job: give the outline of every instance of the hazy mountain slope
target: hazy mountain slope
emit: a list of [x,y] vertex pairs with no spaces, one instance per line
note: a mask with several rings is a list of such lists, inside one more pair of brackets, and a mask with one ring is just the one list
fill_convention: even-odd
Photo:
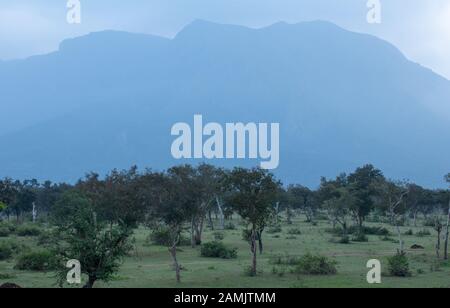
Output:
[[[102,32],[63,42],[59,52],[22,61],[7,62],[0,66],[0,80],[4,86],[0,108],[8,115],[0,127],[2,150],[0,154],[0,176],[51,178],[55,180],[73,180],[92,170],[103,172],[115,167],[124,168],[136,163],[142,167],[164,168],[177,162],[170,157],[170,127],[177,121],[191,122],[195,112],[204,115],[206,121],[229,122],[281,122],[281,164],[277,173],[285,182],[298,181],[310,185],[317,184],[320,175],[331,176],[368,162],[374,163],[394,178],[408,178],[429,186],[441,186],[442,178],[450,166],[450,124],[450,82],[428,70],[409,61],[392,45],[371,36],[352,33],[326,22],[315,22],[290,25],[282,23],[256,30],[240,27],[197,21],[187,27],[172,40],[148,36],[114,32]],[[235,164],[256,165],[256,161],[227,161],[218,163],[230,166]]]

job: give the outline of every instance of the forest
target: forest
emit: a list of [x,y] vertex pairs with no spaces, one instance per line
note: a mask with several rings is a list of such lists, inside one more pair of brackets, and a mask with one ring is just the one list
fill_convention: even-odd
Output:
[[[160,172],[133,167],[128,170],[114,170],[105,176],[91,173],[74,184],[6,179],[0,180],[0,284],[26,287],[43,286],[74,287],[67,282],[67,260],[79,260],[84,283],[75,287],[139,287],[183,286],[185,277],[192,287],[232,286],[231,281],[241,278],[238,286],[292,287],[341,286],[346,285],[365,286],[365,262],[374,258],[382,258],[387,267],[382,271],[388,286],[401,286],[401,279],[416,279],[407,286],[428,286],[429,281],[442,286],[450,286],[447,278],[450,268],[448,259],[450,208],[450,189],[428,189],[407,181],[397,181],[386,178],[382,171],[371,165],[361,166],[349,174],[342,173],[335,178],[322,178],[319,187],[313,189],[297,184],[285,185],[267,170],[239,168],[229,170],[205,164],[196,166],[182,165]],[[450,174],[443,177],[443,183],[450,184]],[[147,274],[152,278],[144,278],[146,268],[151,268]]]

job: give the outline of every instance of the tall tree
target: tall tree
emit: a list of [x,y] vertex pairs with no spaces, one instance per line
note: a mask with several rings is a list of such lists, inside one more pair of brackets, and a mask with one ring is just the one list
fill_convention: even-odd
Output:
[[[448,200],[448,208],[447,219],[446,228],[444,252],[444,259],[447,260],[448,260],[448,246],[449,242],[450,224],[450,192],[448,191],[447,190]],[[450,183],[450,173],[445,176],[445,181],[446,179],[447,183]]]
[[381,181],[379,187],[380,194],[381,198],[381,205],[386,211],[391,220],[391,224],[396,227],[397,233],[399,240],[399,252],[401,255],[404,251],[404,244],[401,233],[400,226],[399,217],[406,213],[406,199],[410,190],[408,190],[409,186],[405,183],[400,182],[396,182],[388,180],[386,181]]
[[277,194],[281,185],[280,182],[276,181],[273,175],[265,170],[255,168],[250,170],[241,168],[235,168],[228,176],[226,183],[231,193],[228,197],[228,202],[233,205],[235,210],[247,223],[250,228],[251,235],[249,240],[252,254],[252,262],[251,271],[252,275],[257,275],[257,247],[256,243],[258,236],[258,232],[263,229],[270,221],[274,214],[274,209],[273,204],[276,202]]
[[[119,268],[123,259],[132,247],[128,239],[132,233],[131,228],[122,221],[117,221],[114,226],[108,227],[105,220],[100,219],[92,202],[79,192],[73,191],[66,192],[54,208],[52,212],[52,219],[57,227],[56,238],[52,245],[56,256],[61,260],[61,265],[65,264],[68,260],[75,259],[81,263],[81,271],[89,277],[84,287],[91,289],[98,280],[109,281]],[[59,281],[61,285],[64,283],[67,273],[67,269],[62,265],[59,273]]]
[[372,165],[366,165],[356,169],[356,171],[348,176],[348,184],[349,190],[355,201],[351,209],[354,217],[359,227],[360,233],[363,233],[363,225],[366,218],[370,213],[373,208],[378,193],[377,188],[377,184],[385,179],[381,171]]

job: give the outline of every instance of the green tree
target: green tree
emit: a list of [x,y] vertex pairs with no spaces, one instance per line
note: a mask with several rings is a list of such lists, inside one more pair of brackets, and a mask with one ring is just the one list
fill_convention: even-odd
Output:
[[[447,260],[448,260],[448,246],[449,242],[450,226],[450,192],[448,191],[447,190],[448,202],[448,210],[446,228],[445,240],[444,249],[444,259]],[[445,176],[446,183],[450,183],[450,173]]]
[[[120,221],[111,227],[107,225],[106,221],[98,219],[98,215],[94,206],[89,198],[80,193],[75,191],[70,192],[66,192],[58,202],[52,214],[53,221],[57,227],[56,238],[52,245],[56,256],[61,261],[61,265],[65,264],[68,260],[75,259],[79,261],[81,265],[81,271],[88,276],[88,280],[84,287],[87,288],[92,288],[97,280],[109,281],[118,270],[122,263],[123,259],[132,247],[129,240],[132,231],[129,226]],[[62,265],[59,274],[59,283],[62,285],[66,279],[67,269]]]
[[409,192],[407,183],[387,181],[380,181],[379,186],[378,186],[381,204],[381,207],[386,211],[390,218],[391,222],[396,228],[399,240],[399,252],[401,255],[404,251],[404,245],[400,228],[399,217],[407,212],[406,201]]
[[255,168],[250,170],[241,168],[235,168],[228,176],[226,182],[230,193],[228,202],[233,205],[234,210],[247,222],[251,232],[250,241],[251,251],[253,256],[252,258],[251,275],[257,275],[257,248],[256,241],[258,236],[258,232],[263,229],[270,221],[274,214],[274,204],[277,199],[277,194],[281,185],[279,182],[274,179],[274,176],[265,170]]
[[348,176],[348,188],[353,197],[355,202],[352,204],[351,211],[359,227],[360,233],[363,233],[363,225],[366,218],[370,213],[374,207],[375,202],[379,192],[377,189],[379,182],[384,180],[384,177],[381,171],[372,165],[366,165],[356,169],[356,171]]

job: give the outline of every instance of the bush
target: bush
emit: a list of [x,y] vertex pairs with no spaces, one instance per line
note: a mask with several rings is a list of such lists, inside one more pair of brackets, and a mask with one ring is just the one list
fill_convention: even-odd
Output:
[[223,243],[218,241],[213,241],[215,242],[211,242],[203,244],[201,248],[201,256],[204,257],[216,258],[229,259],[237,258],[237,249],[231,248],[227,248]]
[[434,227],[436,224],[436,219],[434,218],[427,218],[424,222],[424,226],[427,227]]
[[430,236],[431,234],[429,230],[428,229],[424,229],[416,233],[416,236],[421,237]]
[[279,254],[275,255],[271,255],[269,259],[269,263],[275,265],[287,265],[294,266],[299,264],[300,258],[296,256],[292,256],[288,254]]
[[0,260],[6,260],[10,258],[19,253],[23,252],[26,248],[25,246],[18,244],[15,242],[11,240],[4,240],[0,242]]
[[352,237],[352,241],[355,242],[368,242],[369,240],[367,236],[363,233],[358,233],[360,234],[357,234]]
[[51,232],[47,231],[43,231],[38,237],[37,244],[40,246],[48,246],[54,243],[55,239],[54,235]]
[[270,227],[269,227],[267,231],[268,235],[269,234],[281,233],[282,231],[282,227],[279,225],[275,225]]
[[39,271],[47,271],[51,270],[56,269],[57,265],[55,258],[51,252],[43,250],[44,251],[36,251],[21,255],[18,259],[14,269],[20,270]]
[[[151,234],[150,235],[150,241],[155,245],[166,246],[170,246],[173,244],[172,241],[170,231],[168,228],[164,227],[160,227],[160,228],[153,230]],[[179,241],[178,246],[189,246],[190,244],[190,240],[184,236],[180,236],[180,240]]]
[[229,223],[225,223],[224,228],[226,230],[236,230],[236,226],[231,222],[227,222]]
[[13,249],[12,248],[9,244],[10,243],[2,241],[1,243],[0,241],[0,261],[6,260],[12,257],[13,253]]
[[411,276],[411,274],[409,268],[409,263],[408,258],[407,258],[405,253],[398,253],[395,256],[388,258],[388,268],[390,275],[397,277],[407,277]]
[[409,236],[413,236],[414,234],[413,230],[411,229],[410,229],[404,233],[404,235]]
[[7,237],[16,231],[16,227],[14,224],[6,222],[1,222],[0,225],[0,237]]
[[345,235],[343,236],[341,236],[338,241],[339,244],[350,244],[350,240],[349,236]]
[[34,225],[31,225],[25,224],[18,227],[16,232],[18,236],[39,236],[42,232],[40,228]]
[[11,233],[9,229],[10,228],[5,227],[7,226],[0,225],[0,237],[8,237]]
[[324,256],[307,254],[300,258],[296,267],[295,271],[297,274],[316,275],[334,275],[337,273],[336,262],[331,260]]
[[222,232],[216,231],[218,232],[214,232],[213,234],[214,238],[216,241],[220,241],[224,239],[225,238],[225,234]]
[[[390,234],[389,230],[383,227],[373,227],[363,226],[362,229],[362,233],[368,235],[372,235],[385,236],[390,235]],[[357,226],[352,226],[348,228],[348,233],[351,234],[357,234],[361,233],[361,231],[359,227]]]
[[298,228],[292,228],[288,230],[287,233],[287,234],[292,235],[300,235],[302,234],[300,229]]

